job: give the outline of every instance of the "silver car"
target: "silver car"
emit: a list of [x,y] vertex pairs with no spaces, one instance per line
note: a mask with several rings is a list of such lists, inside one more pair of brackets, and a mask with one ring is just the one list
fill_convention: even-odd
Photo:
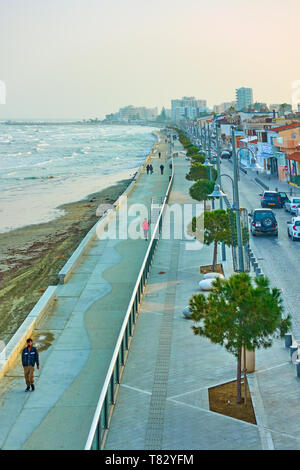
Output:
[[289,237],[294,241],[298,239],[300,239],[300,218],[298,215],[297,217],[293,217],[291,221],[287,222],[287,232]]
[[292,196],[294,197],[290,197],[290,200],[286,202],[285,203],[285,209],[293,214],[297,214],[297,210],[300,206],[300,199],[299,195],[298,197]]

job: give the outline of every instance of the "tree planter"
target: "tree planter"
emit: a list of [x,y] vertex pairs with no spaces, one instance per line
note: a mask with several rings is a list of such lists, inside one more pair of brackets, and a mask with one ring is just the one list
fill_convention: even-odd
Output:
[[212,265],[206,265],[200,266],[200,273],[203,274],[209,273],[212,272],[216,272],[220,274],[224,275],[224,272],[222,264],[216,264],[214,271],[212,269]]

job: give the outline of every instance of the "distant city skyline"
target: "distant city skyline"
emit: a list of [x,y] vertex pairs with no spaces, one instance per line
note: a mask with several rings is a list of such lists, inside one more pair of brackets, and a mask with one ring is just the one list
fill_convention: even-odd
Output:
[[[214,0],[208,4],[200,0],[191,0],[184,8],[180,0],[146,1],[134,0],[107,2],[76,0],[15,0],[8,2],[0,0],[0,80],[6,84],[6,104],[0,104],[0,119],[19,118],[78,119],[94,117],[104,118],[105,114],[117,112],[119,108],[131,105],[150,108],[171,108],[171,100],[186,96],[195,96],[207,101],[208,107],[235,100],[235,89],[243,87],[253,88],[254,101],[270,103],[292,103],[293,83],[300,79],[297,63],[298,25],[300,6],[298,0],[288,0],[283,3],[279,0],[228,1]],[[288,42],[281,40],[288,33]],[[282,22],[282,18],[288,18],[288,22]]]

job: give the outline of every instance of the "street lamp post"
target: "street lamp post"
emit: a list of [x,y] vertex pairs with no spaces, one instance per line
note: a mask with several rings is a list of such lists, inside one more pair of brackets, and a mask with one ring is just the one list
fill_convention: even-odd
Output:
[[244,261],[243,252],[242,237],[241,230],[240,207],[239,199],[238,180],[239,175],[238,166],[238,159],[236,151],[235,140],[235,129],[232,125],[232,149],[234,177],[233,179],[234,185],[233,189],[234,191],[233,197],[234,205],[234,209],[236,213],[236,227],[237,235],[239,266],[239,271],[244,273]]
[[[217,123],[216,128],[216,135],[217,155],[217,171],[218,173],[217,182],[220,186],[221,185],[221,181],[220,154],[219,136],[218,134],[219,126]],[[223,241],[221,245],[222,255],[222,260],[225,261],[226,261],[226,251],[225,244]],[[220,209],[223,209],[223,199],[221,196],[219,200],[220,202]]]
[[[211,182],[212,180],[212,167],[213,165],[211,163],[211,135],[210,130],[209,123],[207,123],[208,142],[208,157],[207,159],[209,163],[209,166],[207,163],[206,166],[209,167],[209,178]],[[212,209],[214,210],[215,208],[214,203],[214,199],[212,199]]]

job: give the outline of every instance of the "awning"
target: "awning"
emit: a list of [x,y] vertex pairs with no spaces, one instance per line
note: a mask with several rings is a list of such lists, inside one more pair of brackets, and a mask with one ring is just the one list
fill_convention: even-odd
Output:
[[295,161],[299,161],[300,163],[300,152],[295,152],[289,155],[286,155],[286,159]]

